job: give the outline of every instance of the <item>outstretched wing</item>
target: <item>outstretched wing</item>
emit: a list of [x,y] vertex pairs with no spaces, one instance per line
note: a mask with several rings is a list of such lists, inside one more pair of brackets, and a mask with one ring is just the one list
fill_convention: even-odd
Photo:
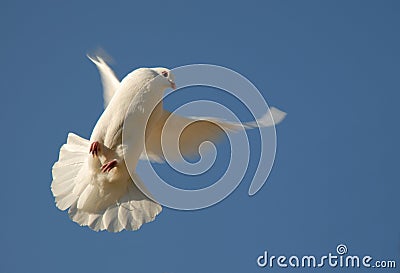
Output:
[[[179,160],[182,155],[190,157],[197,154],[199,145],[205,141],[218,142],[223,136],[225,131],[238,131],[244,129],[272,126],[282,121],[287,114],[279,109],[273,107],[260,119],[254,122],[242,123],[234,123],[212,118],[194,117],[183,117],[162,109],[162,102],[157,108],[162,111],[161,118],[157,120],[150,119],[148,128],[150,129],[146,133],[146,151],[141,155],[141,159],[145,160],[149,159],[156,162],[163,162],[166,156],[172,160]],[[107,64],[100,56],[88,56],[91,61],[96,64],[100,74],[104,92],[104,106],[106,107],[117,89],[120,83],[112,69]],[[179,149],[174,149],[174,144],[178,145]],[[168,119],[168,126],[165,125]],[[179,143],[176,142],[179,138]],[[162,149],[162,143],[164,144]]]
[[170,160],[178,160],[183,156],[188,157],[198,154],[198,149],[200,144],[206,141],[210,141],[214,143],[218,142],[226,132],[233,132],[245,129],[250,129],[260,127],[265,127],[272,126],[282,121],[286,115],[286,113],[276,108],[272,107],[261,119],[252,122],[242,123],[227,122],[219,119],[198,117],[184,117],[177,115],[163,109],[161,118],[150,127],[149,133],[146,132],[146,153],[142,154],[141,159],[149,159],[156,162],[163,162],[166,157]]
[[114,94],[118,88],[120,82],[113,71],[104,60],[102,57],[98,56],[88,56],[90,55],[86,56],[96,65],[99,71],[103,88],[104,106],[104,108],[106,108]]

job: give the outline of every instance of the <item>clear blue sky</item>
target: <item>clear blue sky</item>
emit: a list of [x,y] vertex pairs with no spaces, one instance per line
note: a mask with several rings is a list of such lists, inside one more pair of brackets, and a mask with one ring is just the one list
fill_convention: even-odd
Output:
[[[175,273],[292,271],[288,269],[259,269],[254,261],[265,249],[276,255],[322,255],[334,251],[338,243],[346,243],[350,253],[371,256],[382,259],[396,259],[400,267],[400,218],[399,139],[400,5],[398,1],[223,1],[112,1],[7,1],[0,3],[0,45],[2,106],[0,110],[2,154],[0,158],[2,173],[0,196],[1,213],[0,238],[0,272],[99,272],[162,272]],[[248,198],[247,192],[252,176],[247,176],[237,190],[223,202],[204,210],[188,212],[165,209],[154,222],[144,225],[138,232],[96,233],[69,220],[67,213],[57,209],[50,191],[51,169],[69,130],[88,137],[102,110],[101,87],[97,71],[84,55],[100,46],[116,59],[114,67],[119,78],[139,66],[158,66],[173,67],[195,63],[212,63],[233,69],[246,76],[262,91],[268,102],[288,112],[288,118],[277,128],[278,142],[276,161],[267,183],[257,195]],[[336,272],[340,269],[323,268],[314,272]],[[353,272],[369,272],[373,269],[360,269]]]

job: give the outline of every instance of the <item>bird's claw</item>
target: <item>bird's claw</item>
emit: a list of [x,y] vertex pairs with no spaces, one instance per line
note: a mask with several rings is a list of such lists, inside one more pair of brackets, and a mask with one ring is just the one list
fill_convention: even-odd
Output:
[[101,168],[101,170],[103,173],[111,171],[117,164],[117,160],[115,159],[109,162],[104,164]]
[[96,141],[91,144],[89,153],[92,154],[93,158],[95,156],[98,156],[98,154],[100,151],[100,143],[97,141]]

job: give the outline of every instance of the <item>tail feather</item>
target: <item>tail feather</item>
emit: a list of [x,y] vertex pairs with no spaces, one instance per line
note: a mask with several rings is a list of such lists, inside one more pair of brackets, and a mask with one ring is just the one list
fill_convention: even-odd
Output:
[[[104,179],[104,175],[95,176],[88,167],[88,154],[90,142],[74,134],[70,133],[68,136],[67,143],[62,146],[58,162],[55,163],[52,170],[53,178],[51,189],[55,198],[57,207],[61,210],[69,209],[68,213],[71,219],[82,226],[88,226],[95,231],[104,230],[112,232],[118,232],[124,229],[129,230],[137,230],[143,224],[154,220],[161,210],[161,206],[157,203],[147,198],[136,186],[132,179],[123,183],[116,185],[106,182],[105,188],[101,189],[94,183],[96,179]],[[138,176],[134,174],[134,180],[141,184],[142,182]],[[115,200],[119,193],[122,197]]]
[[104,214],[103,217],[103,222],[104,228],[108,230],[109,231],[115,231],[113,230],[119,231],[123,229],[123,227],[120,223],[119,221],[118,214],[119,207],[117,206],[112,206],[112,207],[107,209]]
[[65,194],[57,196],[56,197],[55,199],[57,207],[61,210],[65,210],[69,208],[72,204],[72,203],[76,201],[77,198],[78,197],[71,194]]
[[56,206],[61,210],[65,210],[71,206],[72,204],[79,197],[72,193],[75,183],[75,179],[85,162],[88,154],[84,152],[86,147],[89,145],[89,141],[83,139],[74,134],[70,133],[67,140],[67,144],[63,145],[60,150],[59,159],[53,166],[52,171],[53,181],[51,187],[52,192],[56,200]]
[[160,205],[147,198],[133,183],[131,183],[128,191],[118,202],[99,212],[95,213],[88,212],[77,208],[77,202],[74,203],[69,210],[69,214],[72,220],[83,226],[88,226],[95,231],[106,230],[110,232],[118,232],[124,229],[129,230],[136,230],[140,228],[142,224],[153,221],[157,215],[161,212],[162,209]]
[[101,230],[102,226],[102,215],[98,214],[90,214],[88,218],[88,222],[87,225],[93,230]]

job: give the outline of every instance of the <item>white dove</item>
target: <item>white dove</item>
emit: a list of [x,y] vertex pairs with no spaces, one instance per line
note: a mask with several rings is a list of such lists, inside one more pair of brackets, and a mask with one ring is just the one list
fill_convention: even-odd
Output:
[[[72,133],[68,135],[67,142],[60,150],[59,159],[52,168],[53,179],[51,187],[57,206],[60,210],[68,210],[70,218],[82,226],[88,226],[95,231],[104,230],[115,232],[123,230],[137,230],[144,223],[152,221],[161,211],[161,205],[150,199],[137,188],[136,183],[143,184],[137,174],[128,173],[123,156],[129,157],[129,162],[136,164],[139,159],[149,159],[153,161],[162,162],[166,157],[174,159],[180,158],[172,153],[166,155],[161,146],[161,133],[163,137],[163,143],[167,144],[176,142],[176,129],[188,124],[179,137],[179,152],[186,157],[198,152],[199,144],[205,141],[217,141],[224,134],[224,130],[235,131],[245,128],[257,128],[256,122],[237,124],[214,119],[194,118],[187,118],[173,114],[163,109],[162,98],[164,90],[170,87],[176,89],[174,75],[167,68],[140,68],[130,73],[120,82],[105,61],[100,56],[88,57],[97,67],[100,73],[103,87],[105,109],[98,121],[89,140],[84,139]],[[271,126],[282,121],[286,113],[272,107],[258,122],[259,126]],[[134,124],[137,129],[129,133],[122,145],[122,130],[125,117],[130,124]],[[164,127],[168,118],[169,128]]]

